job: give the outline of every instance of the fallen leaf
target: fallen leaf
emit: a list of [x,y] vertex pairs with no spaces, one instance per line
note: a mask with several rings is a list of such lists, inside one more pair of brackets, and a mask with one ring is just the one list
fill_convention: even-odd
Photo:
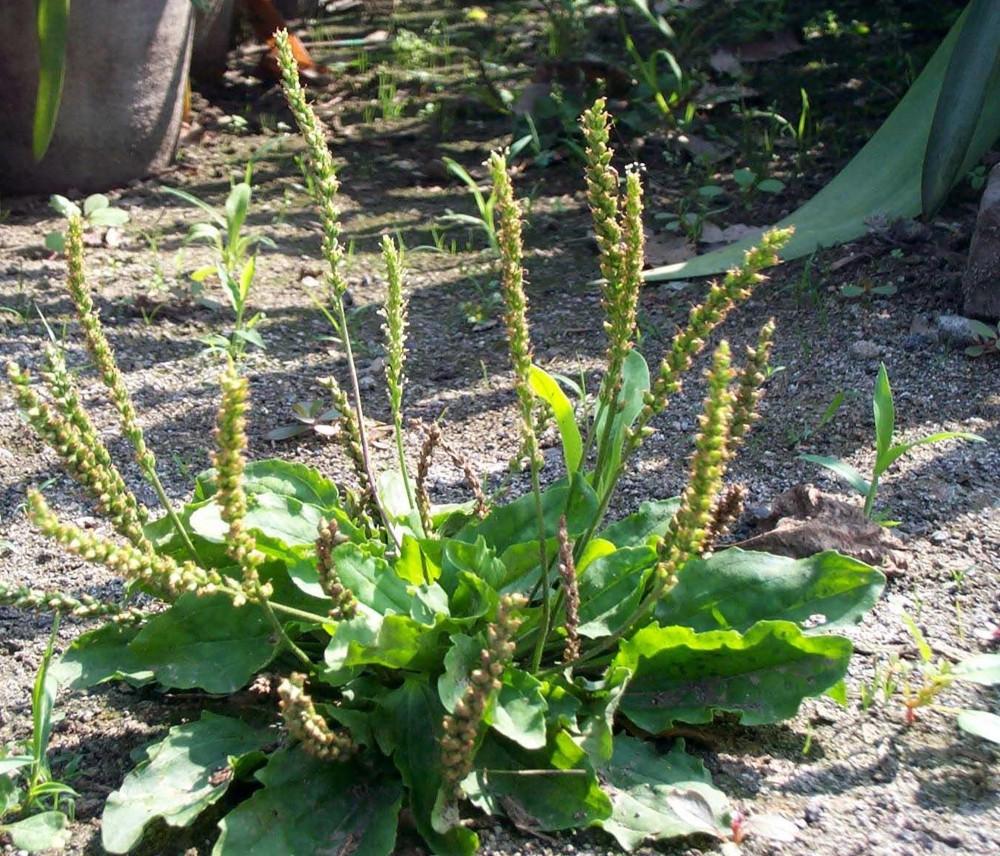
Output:
[[645,247],[645,261],[646,265],[654,266],[673,263],[687,260],[696,254],[695,249],[684,236],[666,232],[651,232],[647,229]]

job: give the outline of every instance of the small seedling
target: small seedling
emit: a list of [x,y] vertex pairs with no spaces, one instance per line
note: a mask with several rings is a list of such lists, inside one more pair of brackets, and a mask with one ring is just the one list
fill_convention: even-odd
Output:
[[880,477],[897,459],[919,445],[926,445],[952,439],[961,439],[978,442],[985,442],[984,438],[971,433],[946,431],[937,433],[906,443],[893,443],[895,428],[895,413],[891,389],[885,365],[881,364],[875,385],[873,403],[876,438],[876,458],[871,480],[867,481],[856,468],[838,458],[808,454],[801,454],[800,458],[819,464],[841,477],[854,489],[865,497],[864,514],[872,519],[872,510]]
[[973,320],[970,325],[978,340],[978,344],[966,347],[965,352],[969,357],[978,357],[988,354],[1000,354],[1000,320],[994,328],[982,322]]
[[[94,194],[86,198],[82,208],[64,196],[56,194],[50,197],[50,207],[68,219],[75,217],[81,218],[85,229],[93,226],[100,227],[122,226],[129,221],[129,214],[122,209],[112,206],[108,198],[102,194]],[[62,254],[65,250],[66,237],[64,231],[56,230],[45,235],[45,247],[52,252]]]
[[291,406],[296,422],[280,426],[268,432],[266,436],[268,440],[275,441],[285,440],[311,432],[321,437],[330,437],[335,435],[338,429],[333,423],[340,419],[342,413],[336,408],[327,408],[324,402],[317,400],[294,402]]
[[[913,687],[907,679],[902,686],[903,700],[906,710],[906,724],[913,724],[917,718],[916,709],[932,705],[939,694],[949,688],[957,680],[984,686],[1000,686],[1000,655],[990,654],[973,655],[954,666],[942,659],[934,661],[931,647],[911,617],[904,613],[903,618],[913,637],[921,658],[919,686]],[[958,711],[957,724],[962,730],[991,742],[1000,744],[1000,716],[982,710],[962,709]]]
[[876,285],[872,280],[866,278],[856,285],[846,285],[842,287],[841,292],[842,296],[850,298],[880,296],[891,296],[897,293],[897,288],[895,284],[889,283],[880,285]]
[[209,216],[209,220],[196,223],[191,227],[185,242],[200,240],[212,243],[217,253],[217,262],[193,272],[190,276],[195,283],[201,283],[213,275],[219,278],[236,316],[231,339],[216,333],[202,339],[209,349],[226,351],[234,360],[241,356],[248,343],[263,349],[265,345],[259,333],[254,329],[265,317],[260,311],[247,320],[243,320],[256,266],[257,250],[261,245],[272,249],[276,244],[265,236],[244,230],[252,195],[252,164],[248,164],[243,181],[233,185],[221,212],[189,193],[177,188],[163,187],[164,191],[200,209]]
[[748,168],[734,170],[733,179],[739,187],[745,199],[749,199],[753,193],[757,191],[770,194],[779,194],[785,189],[785,184],[778,179],[770,178],[762,178],[755,172]]
[[482,231],[488,240],[492,256],[499,256],[499,239],[494,217],[496,198],[495,192],[491,192],[488,196],[484,195],[477,182],[462,165],[446,156],[443,160],[449,172],[461,180],[472,192],[478,211],[478,216],[454,212],[450,209],[438,219],[440,223],[448,225],[465,225]]
[[[70,837],[66,827],[74,815],[74,799],[79,796],[71,787],[53,778],[47,755],[48,745],[53,723],[53,709],[58,686],[55,679],[49,672],[59,621],[56,612],[49,641],[37,674],[32,693],[32,736],[23,745],[11,745],[0,749],[0,834],[9,837],[16,848],[29,852],[63,848]],[[22,818],[9,823],[4,822],[9,815]]]

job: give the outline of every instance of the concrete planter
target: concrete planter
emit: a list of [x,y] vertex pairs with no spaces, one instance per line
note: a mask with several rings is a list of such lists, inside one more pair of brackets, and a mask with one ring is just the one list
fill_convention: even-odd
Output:
[[63,97],[51,144],[42,161],[35,163],[30,146],[38,74],[38,61],[34,2],[0,2],[0,149],[0,195],[54,192],[75,188],[81,191],[103,190],[149,174],[168,165],[174,153],[181,124],[191,42],[193,10],[190,0],[75,0],[71,7]]

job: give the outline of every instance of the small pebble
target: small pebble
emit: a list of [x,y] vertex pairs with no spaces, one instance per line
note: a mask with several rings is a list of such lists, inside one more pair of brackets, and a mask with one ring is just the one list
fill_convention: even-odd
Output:
[[949,540],[949,536],[947,532],[943,530],[936,530],[929,536],[929,540],[936,545],[941,545],[945,543]]

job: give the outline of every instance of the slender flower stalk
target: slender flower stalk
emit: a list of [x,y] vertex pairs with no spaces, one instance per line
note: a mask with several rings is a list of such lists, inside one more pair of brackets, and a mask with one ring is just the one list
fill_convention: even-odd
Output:
[[659,559],[655,575],[661,588],[665,588],[688,559],[700,553],[709,535],[713,516],[713,506],[720,490],[728,456],[727,446],[733,405],[733,395],[729,388],[733,377],[728,342],[722,341],[714,353],[712,366],[708,373],[708,390],[703,413],[699,418],[700,430],[696,438],[688,482],[681,496],[681,502],[666,535],[659,539],[656,547]]
[[765,279],[759,271],[777,263],[779,250],[791,236],[792,228],[765,232],[759,246],[747,251],[741,266],[728,272],[722,281],[713,283],[703,303],[692,308],[688,326],[676,335],[647,396],[634,428],[629,434],[629,453],[640,445],[647,423],[666,408],[670,398],[681,389],[683,376],[689,369],[694,358],[703,348],[707,337],[737,303],[747,299],[754,287]]
[[216,501],[221,509],[221,517],[229,526],[226,538],[227,553],[240,566],[243,575],[242,588],[248,600],[259,601],[270,596],[270,584],[261,585],[258,570],[265,557],[257,548],[255,537],[245,528],[244,521],[247,511],[247,502],[244,486],[245,455],[247,444],[245,413],[247,406],[248,381],[237,374],[235,365],[231,360],[219,380],[223,395],[217,416],[216,449],[213,455],[213,463],[217,470],[217,486]]
[[321,759],[333,761],[346,760],[354,754],[358,748],[346,730],[333,730],[316,708],[311,696],[305,692],[305,674],[293,673],[287,678],[283,679],[278,688],[279,702],[282,717],[291,736],[299,741],[305,751]]
[[282,29],[274,33],[285,96],[307,145],[307,172],[312,181],[323,227],[322,252],[328,263],[327,282],[333,296],[336,326],[344,348],[351,382],[353,406],[359,428],[356,436],[363,465],[364,479],[370,492],[370,502],[376,512],[374,516],[382,520],[387,534],[399,547],[399,537],[379,499],[376,475],[368,445],[359,383],[344,301],[348,286],[341,267],[344,251],[340,238],[341,229],[336,199],[339,189],[339,182],[321,124],[308,102],[299,80],[298,67],[293,55],[287,31]]
[[177,515],[157,474],[155,456],[147,446],[134,406],[111,347],[104,333],[85,280],[83,265],[83,224],[79,217],[70,218],[67,234],[66,252],[68,269],[67,288],[75,307],[83,332],[86,346],[110,395],[111,400],[118,414],[123,433],[135,449],[135,458],[145,478],[155,491],[160,503],[192,558],[197,561],[198,557],[189,535]]
[[11,362],[7,368],[18,405],[35,431],[57,454],[70,475],[85,488],[116,531],[138,548],[149,551],[151,547],[143,532],[144,519],[136,499],[128,489],[87,420],[83,430],[79,427],[85,416],[81,410],[76,409],[65,415],[43,400],[30,385],[30,374]]
[[558,539],[560,551],[558,570],[562,580],[562,586],[565,597],[565,621],[566,639],[563,656],[563,662],[568,665],[580,657],[580,641],[578,632],[580,600],[579,589],[573,552],[568,533],[565,514],[559,520]]
[[430,510],[430,501],[427,483],[431,461],[435,450],[441,439],[441,428],[435,423],[428,424],[417,423],[424,435],[424,439],[419,453],[416,477],[416,502],[424,532],[429,535],[433,527]]
[[115,359],[114,353],[104,333],[85,280],[83,265],[83,225],[79,217],[70,218],[67,234],[66,254],[68,265],[67,287],[77,312],[84,335],[85,343],[102,379],[109,391],[112,402],[119,415],[123,432],[135,449],[136,459],[144,472],[155,471],[155,457],[146,445],[133,403]]
[[123,578],[142,582],[163,600],[172,601],[187,591],[205,595],[224,590],[234,595],[234,603],[242,593],[216,571],[200,568],[191,561],[179,562],[168,556],[148,552],[129,545],[119,545],[105,538],[68,523],[62,523],[51,510],[40,492],[31,489],[27,496],[29,518],[42,534],[54,540],[84,560],[104,565]]
[[752,424],[758,417],[757,410],[762,394],[761,386],[765,378],[765,374],[773,345],[775,323],[773,317],[761,328],[756,347],[747,347],[747,361],[740,373],[733,411],[733,418],[730,428],[730,450],[733,451],[741,443]]
[[137,608],[113,602],[101,601],[85,593],[77,597],[61,591],[45,591],[33,589],[26,586],[11,587],[0,583],[0,606],[42,612],[57,612],[82,619],[103,618],[120,625],[132,625],[141,622],[147,615]]
[[487,708],[495,693],[500,690],[502,675],[513,657],[515,648],[513,638],[522,622],[517,613],[525,604],[524,596],[507,594],[501,597],[495,621],[488,626],[486,644],[480,653],[480,666],[471,672],[467,688],[455,705],[454,711],[443,718],[443,734],[439,741],[442,752],[442,777],[446,785],[452,788],[454,799],[461,799],[460,782],[473,770],[477,743]]
[[488,512],[488,501],[482,486],[481,480],[474,470],[467,456],[452,446],[441,437],[439,441],[441,447],[451,460],[454,465],[461,470],[468,486],[472,492],[475,500],[475,512],[480,519],[484,519]]
[[331,519],[321,524],[316,542],[317,571],[321,590],[335,603],[330,612],[330,617],[338,621],[351,619],[357,614],[358,602],[353,592],[342,584],[337,572],[333,553],[336,546],[349,540],[339,530],[335,520]]
[[533,423],[534,397],[530,385],[532,350],[527,320],[527,299],[524,286],[522,221],[520,204],[515,199],[504,155],[493,151],[487,163],[493,180],[499,226],[499,242],[501,257],[501,283],[506,307],[505,320],[509,351],[514,370],[514,384],[520,407],[520,418],[523,447],[530,461],[532,484],[539,535],[538,539],[541,574],[542,618],[532,662],[532,671],[538,669],[551,624],[551,596],[545,530],[539,474],[543,461]]
[[129,503],[134,506],[135,515],[143,524],[148,517],[148,510],[141,506],[125,485],[106,447],[100,438],[81,402],[75,382],[66,365],[63,351],[50,345],[45,348],[46,369],[41,374],[47,384],[59,411],[77,430],[82,443],[92,451],[97,462],[120,487]]
[[580,123],[586,146],[587,165],[585,174],[588,199],[591,209],[600,256],[600,266],[604,281],[617,283],[623,280],[623,253],[622,232],[619,216],[620,201],[618,172],[611,164],[614,153],[609,145],[611,120],[606,110],[606,100],[602,98],[581,115]]
[[407,302],[403,292],[403,252],[388,235],[382,237],[382,255],[386,266],[388,287],[385,311],[386,322],[383,328],[387,341],[385,369],[391,410],[393,417],[397,453],[405,491],[411,508],[416,504],[408,473],[404,450],[402,424],[402,399],[405,382],[404,367],[406,352]]
[[[680,505],[666,534],[657,541],[658,560],[650,589],[633,612],[615,632],[604,638],[579,658],[575,665],[580,666],[591,661],[614,646],[639,623],[647,619],[661,598],[675,583],[677,574],[687,560],[703,551],[711,527],[713,505],[721,486],[728,454],[726,445],[732,413],[733,396],[729,388],[734,374],[731,368],[729,346],[724,340],[715,351],[712,366],[708,373],[708,388],[691,466],[688,484],[682,494]],[[548,674],[555,669],[547,669],[542,674]]]

